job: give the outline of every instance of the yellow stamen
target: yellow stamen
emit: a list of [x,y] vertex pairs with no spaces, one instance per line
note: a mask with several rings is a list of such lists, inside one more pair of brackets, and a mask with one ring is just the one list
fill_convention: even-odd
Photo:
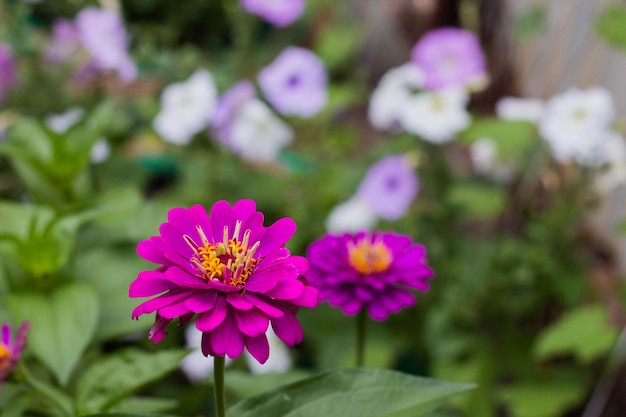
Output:
[[[238,221],[231,237],[227,226],[224,227],[222,241],[211,245],[201,228],[197,226],[198,232],[202,240],[203,244],[194,248],[195,255],[190,260],[200,271],[200,277],[206,280],[217,280],[233,286],[241,286],[245,284],[248,278],[253,272],[258,259],[253,257],[259,245],[259,241],[248,249],[250,230],[246,230],[243,235],[243,240],[239,240],[242,222]],[[191,246],[192,239],[184,235],[186,243]],[[230,278],[226,278],[225,271],[230,271]]]
[[12,354],[10,350],[4,344],[0,343],[0,370],[1,370],[8,366],[11,359],[12,358]]
[[381,241],[374,242],[368,238],[364,238],[356,243],[349,242],[348,246],[349,262],[357,271],[363,274],[370,274],[380,272],[387,270],[393,259],[390,249]]

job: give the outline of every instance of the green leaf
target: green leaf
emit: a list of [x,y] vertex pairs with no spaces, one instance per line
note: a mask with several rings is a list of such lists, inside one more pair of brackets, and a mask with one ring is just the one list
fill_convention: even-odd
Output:
[[520,384],[510,387],[504,388],[501,392],[501,398],[510,407],[513,417],[552,417],[562,415],[571,408],[579,403],[584,397],[586,393],[585,384],[560,381],[558,382],[536,382]]
[[546,328],[539,336],[534,347],[534,353],[537,358],[542,359],[554,356],[572,354],[582,363],[588,363],[601,356],[608,354],[614,345],[618,337],[618,331],[609,324],[604,306],[586,306],[566,313],[555,323]]
[[363,417],[417,417],[425,415],[451,396],[475,387],[470,384],[458,384],[411,376],[390,370],[357,368],[328,371],[307,379],[287,385],[275,390],[249,398],[228,409],[230,417],[344,417],[348,415]]
[[81,284],[71,284],[60,288],[49,294],[29,293],[19,293],[11,294],[8,298],[9,309],[17,321],[31,321],[31,328],[29,334],[29,348],[41,362],[49,368],[63,386],[67,383],[84,350],[93,339],[98,321],[99,305],[99,300],[92,288]]
[[486,184],[465,182],[461,182],[454,185],[451,190],[449,195],[450,203],[461,207],[468,218],[473,219],[484,219],[498,215],[503,210],[506,196],[503,188]]
[[520,14],[514,23],[513,28],[513,34],[515,38],[522,40],[532,37],[538,34],[546,28],[547,15],[545,6],[538,5],[533,7],[532,7]]
[[626,49],[626,6],[619,4],[614,4],[606,7],[600,15],[596,23],[596,28],[598,35],[613,46]]
[[125,250],[119,249],[99,248],[82,254],[76,260],[76,276],[79,281],[88,284],[97,290],[100,300],[101,309],[100,318],[95,337],[97,341],[102,341],[145,329],[151,325],[150,320],[131,320],[131,311],[141,302],[128,297],[128,289],[131,282],[141,270],[146,269],[147,263],[134,252],[130,247]]
[[537,140],[537,136],[535,128],[531,123],[523,121],[512,121],[504,120],[494,117],[483,117],[474,119],[470,127],[460,134],[459,138],[465,142],[472,143],[482,138],[489,138],[493,140],[497,150],[498,158],[505,160],[514,160],[522,155]]
[[134,413],[113,412],[108,413],[99,413],[95,414],[83,415],[80,417],[176,417],[178,416],[159,414]]
[[177,368],[182,357],[187,354],[188,350],[168,350],[155,353],[144,352],[136,349],[128,349],[99,360],[87,369],[79,378],[77,383],[76,400],[77,408],[80,413],[92,413],[106,411],[145,385],[162,377]]
[[225,382],[227,390],[240,398],[244,398],[263,393],[269,389],[304,379],[311,376],[313,373],[300,370],[292,370],[286,373],[271,373],[255,375],[243,370],[233,369],[229,369]]
[[127,413],[157,413],[171,410],[178,405],[178,401],[173,399],[163,398],[132,397],[129,397],[121,401],[110,409],[112,412]]

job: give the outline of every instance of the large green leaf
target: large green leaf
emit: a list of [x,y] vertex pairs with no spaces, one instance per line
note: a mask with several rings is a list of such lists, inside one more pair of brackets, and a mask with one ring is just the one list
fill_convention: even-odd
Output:
[[609,353],[618,338],[618,331],[610,326],[605,308],[601,306],[586,306],[565,313],[558,321],[547,328],[539,335],[534,348],[535,355],[540,359],[559,355],[573,354],[581,363],[587,363],[601,356]]
[[459,138],[463,141],[471,143],[482,138],[489,138],[494,141],[499,159],[510,161],[514,161],[518,158],[534,144],[538,140],[535,128],[531,123],[523,121],[513,121],[505,120],[494,117],[484,117],[480,118],[475,118],[469,128],[459,134]]
[[76,398],[77,410],[82,414],[106,411],[145,385],[158,379],[177,368],[181,359],[189,351],[185,350],[166,350],[153,353],[145,352],[135,349],[128,349],[99,360],[86,370],[79,378],[77,384]]
[[142,269],[146,269],[147,263],[135,253],[134,248],[129,246],[124,249],[117,249],[101,248],[81,254],[76,260],[76,276],[78,281],[88,284],[97,290],[101,303],[100,321],[96,333],[96,340],[102,341],[145,329],[151,325],[150,320],[131,320],[131,312],[142,300],[133,299],[128,297],[128,287]]
[[17,321],[31,321],[31,328],[29,334],[29,348],[52,372],[63,386],[67,383],[84,350],[92,340],[98,323],[99,301],[97,296],[93,289],[85,285],[77,284],[70,284],[57,289],[50,294],[30,293],[19,293],[11,294],[8,298],[9,309]]
[[379,369],[354,368],[328,371],[307,379],[293,383],[272,391],[249,398],[228,409],[230,417],[337,417],[354,416],[365,417],[417,417],[426,415],[449,397],[472,388],[472,384],[461,384],[411,376],[394,371]]

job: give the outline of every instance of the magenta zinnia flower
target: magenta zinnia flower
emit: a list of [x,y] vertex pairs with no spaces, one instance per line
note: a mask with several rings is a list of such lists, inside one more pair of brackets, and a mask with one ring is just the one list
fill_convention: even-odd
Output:
[[305,9],[305,0],[241,0],[241,6],[248,12],[257,15],[266,21],[278,27],[285,27],[291,24],[301,16]]
[[172,319],[179,318],[181,325],[185,325],[197,314],[195,325],[203,333],[201,347],[204,355],[238,357],[245,347],[255,359],[264,364],[270,354],[266,332],[270,323],[277,336],[290,347],[302,340],[302,329],[295,316],[299,307],[316,307],[319,292],[307,284],[302,275],[308,270],[308,262],[304,257],[292,256],[284,246],[297,227],[291,218],[280,219],[268,227],[263,227],[263,214],[256,211],[256,204],[250,200],[240,200],[232,206],[224,200],[214,204],[209,215],[201,205],[195,205],[188,209],[174,208],[168,214],[168,221],[159,227],[160,236],[154,236],[139,243],[137,251],[141,257],[160,265],[156,270],[142,271],[130,286],[129,297],[155,297],[138,306],[132,313],[133,318],[156,311],[156,319],[148,337],[156,343],[166,336],[165,329]]
[[2,326],[2,338],[0,341],[0,383],[11,373],[19,359],[26,343],[28,330],[30,326],[29,322],[24,322],[19,328],[15,340],[13,340],[12,335],[11,326],[5,322]]
[[417,42],[412,51],[412,62],[423,70],[425,77],[425,88],[432,90],[437,90],[449,87],[467,86],[479,82],[485,78],[487,73],[485,59],[478,39],[473,32],[451,27],[447,27],[433,30],[427,33]]
[[318,113],[327,104],[327,76],[325,66],[319,57],[308,49],[293,46],[287,48],[276,57],[274,61],[260,71],[258,78],[259,85],[265,96],[272,106],[280,113],[286,115],[293,115],[303,117],[311,117]]
[[415,295],[409,290],[428,291],[430,279],[434,276],[427,264],[425,248],[421,245],[412,243],[410,237],[390,232],[359,233],[338,235],[328,234],[311,244],[307,251],[307,257],[310,263],[310,269],[306,276],[312,284],[319,289],[320,300],[329,302],[331,306],[340,308],[345,315],[354,315],[365,309],[374,320],[383,321],[390,315],[415,304]]

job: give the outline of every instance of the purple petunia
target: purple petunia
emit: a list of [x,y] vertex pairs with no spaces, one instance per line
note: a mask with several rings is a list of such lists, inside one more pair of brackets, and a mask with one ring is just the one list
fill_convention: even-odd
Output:
[[288,47],[271,63],[260,71],[258,78],[259,86],[272,106],[279,112],[285,115],[294,115],[308,118],[314,116],[327,104],[327,75],[323,62],[314,53],[307,49],[298,47]]
[[419,183],[407,156],[399,154],[384,157],[371,166],[363,179],[356,192],[356,197],[365,202],[378,217],[389,220],[396,220],[404,215],[417,194],[419,189]]
[[180,325],[185,325],[196,315],[195,325],[202,333],[201,349],[204,355],[238,357],[245,347],[252,356],[262,364],[269,357],[269,346],[266,334],[270,323],[277,336],[289,346],[299,343],[303,336],[302,329],[295,315],[299,307],[317,307],[318,291],[306,283],[302,276],[308,269],[308,262],[304,257],[292,256],[284,246],[297,229],[293,219],[283,218],[267,227],[263,227],[263,214],[256,211],[256,204],[250,200],[240,200],[232,206],[226,201],[215,202],[208,215],[203,206],[195,205],[188,209],[174,208],[168,214],[168,221],[159,227],[160,234],[138,243],[137,251],[140,256],[159,265],[155,270],[144,271],[130,284],[129,297],[154,297],[139,305],[132,313],[133,318],[156,311],[156,318],[148,337],[156,343],[166,336],[165,329],[172,319],[179,318]]
[[8,90],[12,88],[16,80],[16,71],[15,64],[12,57],[11,51],[8,45],[0,43],[0,102],[3,100]]
[[451,27],[446,27],[429,31],[417,42],[412,51],[412,62],[423,70],[425,77],[425,88],[432,90],[437,90],[450,87],[468,86],[474,84],[478,84],[485,79],[487,73],[485,59],[478,39],[473,32]]
[[11,373],[19,359],[25,346],[27,339],[27,334],[30,326],[29,322],[25,322],[19,327],[15,339],[12,338],[12,333],[11,326],[5,322],[2,326],[2,332],[0,342],[0,384]]
[[45,50],[45,59],[49,62],[54,63],[58,63],[66,61],[79,51],[80,45],[76,28],[72,21],[68,19],[61,18],[54,20],[52,28],[52,38]]
[[412,243],[410,237],[390,232],[359,232],[355,234],[346,233],[342,235],[328,234],[311,244],[306,253],[311,267],[306,276],[313,286],[319,288],[320,301],[328,301],[332,307],[339,307],[345,315],[354,315],[365,309],[372,319],[380,321],[384,320],[390,315],[415,304],[415,297],[411,290],[425,292],[429,290],[429,280],[433,278],[433,271],[427,266],[426,249],[421,245]]
[[301,16],[305,9],[305,0],[241,0],[241,6],[248,12],[257,15],[266,21],[278,27],[285,27],[291,24]]
[[231,138],[232,125],[237,113],[246,102],[255,97],[255,89],[253,83],[247,80],[244,80],[239,82],[226,91],[218,100],[211,121],[211,130],[214,137],[223,143],[228,144]]
[[101,70],[115,70],[123,81],[133,81],[137,75],[136,65],[128,54],[129,40],[122,18],[119,13],[109,10],[89,7],[80,11],[75,18],[75,25],[78,39],[91,56],[95,65]]

